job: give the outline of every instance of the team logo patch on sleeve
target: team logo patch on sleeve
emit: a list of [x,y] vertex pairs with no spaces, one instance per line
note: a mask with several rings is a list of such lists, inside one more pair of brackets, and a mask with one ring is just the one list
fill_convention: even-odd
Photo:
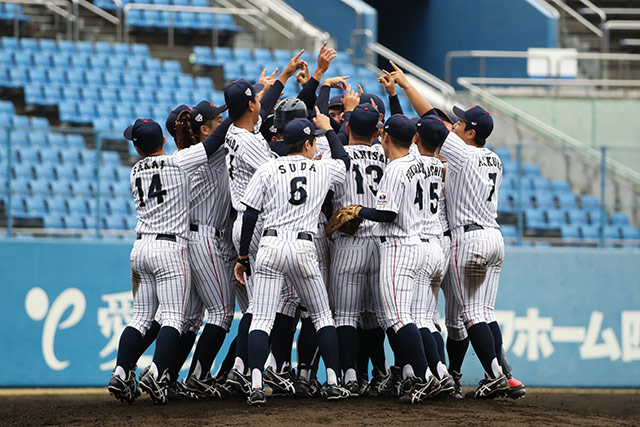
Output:
[[379,192],[377,196],[377,204],[379,205],[386,206],[388,202],[388,193],[386,192]]

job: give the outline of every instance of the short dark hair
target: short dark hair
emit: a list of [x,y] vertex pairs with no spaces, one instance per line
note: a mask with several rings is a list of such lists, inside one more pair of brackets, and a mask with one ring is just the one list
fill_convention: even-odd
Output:
[[422,147],[431,152],[436,152],[434,151],[438,148],[439,144],[433,144],[432,142],[428,141],[426,141],[423,137],[418,134],[420,139],[420,143],[422,146]]
[[[477,135],[477,131],[476,134],[474,138],[474,140],[477,146],[482,147],[486,144],[486,138],[482,138]],[[465,124],[465,131],[472,130],[476,130],[466,122],[464,122]]]
[[353,135],[353,138],[360,141],[371,141],[376,131],[375,131],[369,135],[360,135],[350,130],[350,134]]
[[284,151],[286,155],[292,154],[295,153],[300,153],[303,151],[304,143],[307,141],[313,141],[313,136],[312,138],[303,140],[298,142],[288,144],[284,144]]
[[387,134],[394,145],[404,148],[410,148],[412,141],[410,141],[406,142],[394,137],[390,134],[387,131]]
[[255,93],[251,98],[247,100],[243,107],[239,108],[229,108],[228,113],[232,121],[236,121],[237,120],[247,111],[249,102],[255,102]]

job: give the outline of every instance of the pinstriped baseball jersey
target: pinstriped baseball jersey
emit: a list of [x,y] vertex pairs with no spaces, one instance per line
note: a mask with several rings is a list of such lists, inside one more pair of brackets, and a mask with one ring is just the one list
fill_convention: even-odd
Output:
[[186,237],[189,229],[189,192],[190,178],[195,175],[199,167],[206,163],[207,159],[206,152],[202,144],[197,144],[191,147],[179,151],[172,155],[151,156],[141,159],[133,166],[130,177],[131,190],[135,201],[138,221],[135,229],[136,233],[151,234],[171,234]]
[[247,131],[232,124],[226,134],[225,141],[229,151],[227,157],[229,179],[229,183],[232,206],[239,212],[243,212],[246,208],[241,202],[248,184],[257,169],[263,164],[275,157],[271,151],[268,143],[259,131],[261,123],[260,119],[254,132]]
[[421,238],[439,237],[444,233],[440,222],[438,210],[439,210],[439,203],[442,196],[443,184],[443,174],[444,168],[442,162],[437,158],[430,156],[421,156],[424,165],[427,182],[428,194],[428,207],[425,208],[426,214],[424,225],[421,234]]
[[[370,146],[359,144],[357,145],[348,145],[344,147],[351,160],[351,169],[345,181],[333,187],[334,193],[332,201],[333,211],[337,211],[340,207],[355,204],[366,206],[374,206],[379,184],[382,179],[384,171],[388,161],[380,144]],[[364,220],[354,235],[358,237],[369,237],[374,236],[372,232],[375,222]]]
[[275,159],[259,168],[251,179],[242,201],[245,205],[262,211],[262,217],[264,221],[263,228],[268,229],[316,232],[318,225],[318,217],[321,206],[331,185],[336,184],[346,178],[346,171],[344,162],[332,159],[322,160],[310,160],[301,155],[293,155]]
[[445,186],[449,224],[452,230],[458,227],[474,223],[484,227],[498,228],[497,217],[498,193],[502,179],[502,165],[499,157],[489,149],[476,147],[468,145],[454,133],[450,132],[440,150],[440,154],[447,159],[447,175]]
[[190,193],[190,222],[214,227],[219,230],[224,230],[226,226],[231,203],[229,191],[229,182],[226,159],[226,150],[220,149],[211,156],[206,164],[200,167],[195,175],[191,180]]
[[395,212],[397,216],[393,222],[387,223],[377,223],[373,230],[374,235],[385,237],[406,237],[419,236],[424,226],[426,215],[425,209],[429,210],[429,188],[426,180],[424,164],[421,159],[412,153],[392,161],[388,164],[378,188],[377,196],[376,209]]
[[[445,232],[450,229],[448,220],[447,216],[446,201],[446,195],[444,191],[444,183],[443,185],[443,191],[438,202],[439,204],[438,210],[438,214],[441,225],[443,232]],[[445,169],[445,175],[447,166],[446,162],[442,162]]]

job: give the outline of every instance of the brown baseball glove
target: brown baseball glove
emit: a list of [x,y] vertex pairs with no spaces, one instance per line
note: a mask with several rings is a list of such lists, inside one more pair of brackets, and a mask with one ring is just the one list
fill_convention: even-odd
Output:
[[328,237],[331,237],[333,233],[339,229],[343,233],[351,235],[355,234],[363,219],[356,215],[356,209],[362,206],[359,205],[351,205],[342,207],[333,214],[329,220],[325,229],[325,232]]

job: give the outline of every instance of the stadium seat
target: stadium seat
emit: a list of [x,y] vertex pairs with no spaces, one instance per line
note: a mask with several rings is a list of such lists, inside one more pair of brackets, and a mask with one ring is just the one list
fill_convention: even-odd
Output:
[[59,165],[55,167],[56,169],[56,175],[59,180],[63,180],[71,182],[76,180],[74,169],[74,165],[77,164],[77,161],[72,163],[64,163]]
[[514,238],[518,237],[516,226],[510,225],[501,225],[500,229],[504,238]]
[[37,179],[39,180],[34,180],[29,183],[30,190],[31,194],[44,196],[50,194],[50,188],[49,183],[50,181],[42,179]]
[[577,198],[574,194],[568,193],[561,193],[556,195],[556,199],[558,203],[558,207],[562,209],[570,209],[577,208]]
[[71,214],[75,214],[84,215],[90,213],[86,198],[81,196],[75,196],[67,199],[67,206],[68,210]]
[[615,239],[617,240],[621,238],[619,226],[615,225],[611,226],[605,226],[603,230],[603,235],[605,239]]
[[576,208],[567,210],[567,215],[570,224],[587,225],[588,223],[587,215],[586,211],[579,209]]
[[566,224],[566,219],[564,211],[557,209],[547,209],[546,214],[547,222],[550,227],[556,228],[560,228],[561,226]]
[[620,227],[621,232],[624,240],[640,240],[640,234],[637,228],[629,225],[625,225]]
[[105,228],[109,230],[123,230],[126,228],[125,225],[124,217],[120,215],[109,215],[104,218]]
[[629,225],[629,219],[626,213],[622,212],[613,212],[611,215],[611,222],[613,225],[622,226]]
[[34,166],[34,173],[36,179],[43,179],[52,180],[56,179],[56,172],[52,164],[42,164]]
[[37,150],[38,156],[40,163],[48,163],[54,165],[58,164],[60,160],[59,151],[58,147],[48,147],[46,148],[42,148]]
[[563,225],[561,228],[562,239],[568,239],[572,240],[576,239],[580,239],[581,236],[580,233],[579,225],[575,224],[570,224],[566,225]]
[[581,233],[583,238],[588,239],[596,239],[600,238],[599,227],[594,225],[581,225],[580,227]]
[[71,214],[63,217],[63,222],[64,228],[69,229],[82,229],[84,228],[84,224],[81,216],[77,214]]
[[45,228],[52,229],[59,229],[63,228],[63,223],[62,216],[56,213],[52,213],[54,214],[45,214],[43,218],[44,226]]
[[[58,180],[52,181],[50,185],[51,189],[51,193],[54,195],[67,195],[71,194],[70,183],[67,179],[59,179]],[[59,169],[57,173],[59,174]]]
[[88,181],[81,180],[71,182],[70,187],[71,185],[71,190],[74,195],[89,196],[93,195],[93,190],[91,185]]
[[46,212],[44,197],[41,195],[31,195],[33,196],[28,196],[24,198],[25,207],[25,211],[31,215],[36,217],[43,216]]
[[581,197],[581,205],[583,209],[598,209],[599,207],[599,203],[597,197],[590,195],[584,195],[582,196]]
[[527,228],[544,229],[548,227],[544,218],[544,211],[541,209],[525,209],[525,216],[526,224]]
[[553,195],[547,190],[535,190],[533,197],[538,208],[549,208],[555,206],[554,201]]
[[131,198],[126,198],[121,197],[109,200],[108,207],[109,207],[109,211],[112,215],[116,214],[121,215],[128,215],[133,213],[132,205],[133,203]]

